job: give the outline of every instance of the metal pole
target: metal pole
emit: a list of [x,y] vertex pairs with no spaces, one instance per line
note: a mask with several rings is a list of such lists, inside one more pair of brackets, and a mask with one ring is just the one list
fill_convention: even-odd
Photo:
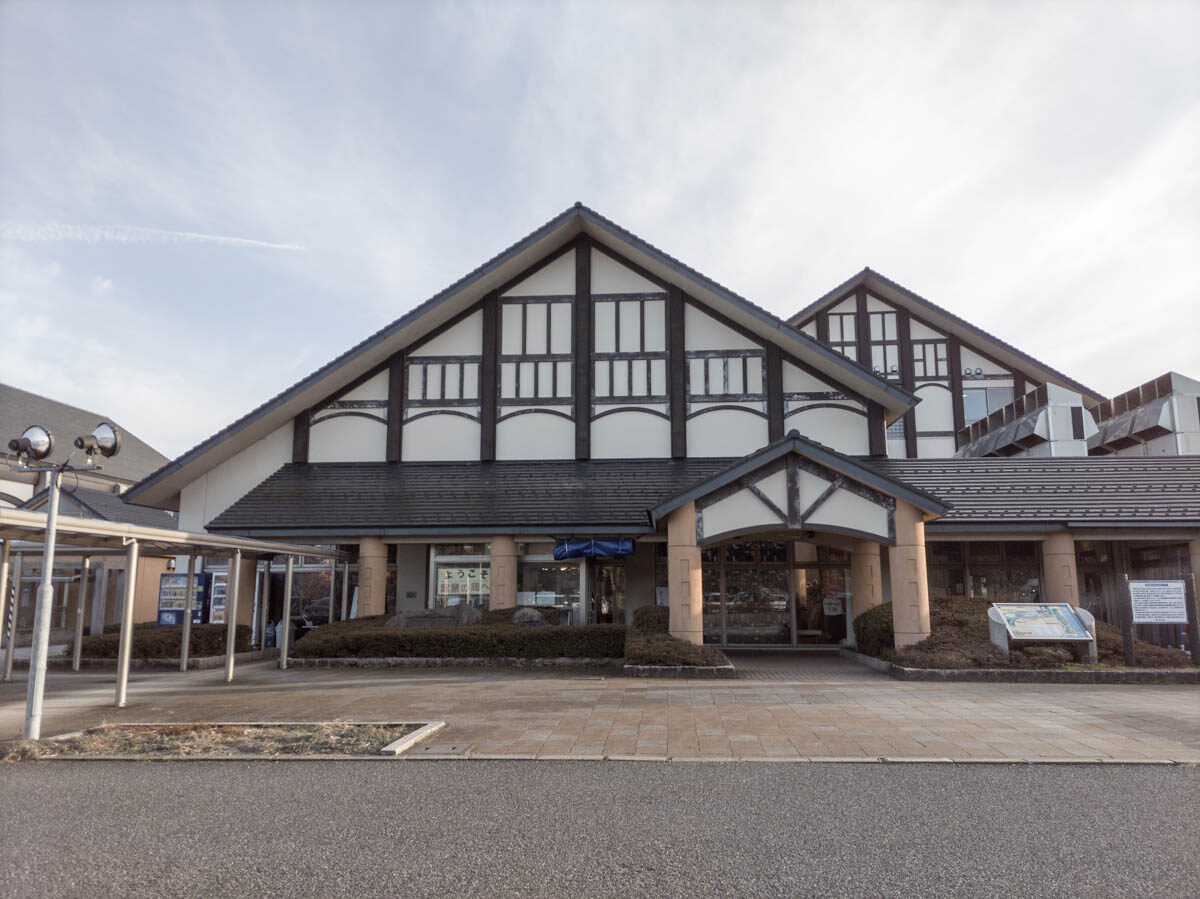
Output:
[[93,636],[103,633],[107,602],[108,578],[108,565],[102,562],[97,573],[97,579],[93,595],[90,631]]
[[241,550],[235,550],[229,566],[229,582],[227,587],[226,616],[227,633],[226,642],[225,682],[232,682],[234,673],[234,659],[236,638],[237,616],[242,557]]
[[125,706],[132,648],[133,624],[136,578],[139,553],[139,542],[135,539],[130,539],[127,545],[126,567],[123,580],[124,593],[121,622],[115,707],[121,708]]
[[271,557],[265,559],[262,589],[260,593],[260,635],[259,646],[260,650],[266,650],[266,636],[269,617],[271,569]]
[[24,734],[25,740],[40,740],[46,670],[52,615],[54,557],[59,499],[60,472],[54,469],[50,474],[50,483],[47,519],[43,550],[42,569],[42,579],[37,592],[31,652]]
[[188,561],[185,590],[185,613],[182,628],[182,632],[180,656],[180,671],[187,671],[190,643],[190,639],[195,599],[195,566],[196,558],[194,554],[188,556]]
[[1122,623],[1125,666],[1132,667],[1136,666],[1135,643],[1133,613],[1129,574],[1124,573],[1121,580],[1122,588]]
[[85,554],[81,557],[80,576],[80,583],[77,602],[75,635],[72,667],[74,671],[79,672],[81,665],[81,656],[85,614],[88,595],[90,560]]
[[349,561],[343,562],[342,575],[341,606],[341,613],[340,620],[348,620],[349,614]]
[[0,646],[4,640],[8,606],[10,552],[11,540],[5,540],[0,547]]
[[329,602],[329,611],[328,622],[333,624],[335,611],[337,564],[336,559],[330,559],[330,579]]
[[14,656],[15,632],[21,597],[23,569],[23,554],[18,551],[14,568],[12,600],[9,607],[9,614],[6,620],[0,623],[0,629],[7,627],[6,653],[3,678],[5,682],[11,681],[12,676]]
[[286,559],[284,595],[280,648],[280,661],[279,666],[282,670],[287,668],[290,628],[290,619],[293,573],[294,557],[290,555]]

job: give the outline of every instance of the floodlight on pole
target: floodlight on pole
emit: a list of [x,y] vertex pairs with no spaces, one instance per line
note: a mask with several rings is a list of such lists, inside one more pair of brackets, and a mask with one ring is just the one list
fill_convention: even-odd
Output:
[[[36,599],[24,733],[25,740],[39,740],[40,735],[53,600],[53,574],[61,475],[70,468],[70,456],[61,463],[30,464],[43,462],[53,453],[55,441],[52,433],[46,427],[35,425],[26,429],[21,437],[8,441],[8,447],[17,457],[16,465],[10,467],[17,472],[49,472],[47,519],[42,562],[42,576]],[[114,455],[120,450],[120,436],[116,427],[107,422],[101,422],[90,436],[76,438],[74,445],[86,452],[88,469],[100,468],[93,464],[93,457],[98,451],[105,459]]]

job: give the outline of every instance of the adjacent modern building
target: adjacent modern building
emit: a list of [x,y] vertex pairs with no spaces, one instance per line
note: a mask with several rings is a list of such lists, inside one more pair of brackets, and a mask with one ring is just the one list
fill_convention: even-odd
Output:
[[[784,321],[587,208],[577,204],[405,315],[138,483],[126,495],[131,502],[177,512],[182,529],[338,546],[357,554],[353,573],[358,615],[466,603],[493,607],[556,606],[565,622],[624,621],[642,604],[669,604],[672,633],[699,643],[788,646],[853,642],[853,616],[889,601],[900,645],[929,635],[931,594],[1083,602],[1107,618],[1121,575],[1175,576],[1200,566],[1200,394],[1196,382],[1173,373],[1111,400],[868,268]],[[568,539],[628,538],[617,555],[577,557],[563,550]],[[1179,633],[1160,629],[1143,636],[1179,643]]]

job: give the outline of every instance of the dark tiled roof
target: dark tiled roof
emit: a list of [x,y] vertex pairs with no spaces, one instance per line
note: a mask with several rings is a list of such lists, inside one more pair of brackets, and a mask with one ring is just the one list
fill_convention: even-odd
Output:
[[922,307],[944,318],[983,341],[990,342],[1028,363],[1054,376],[1060,384],[1097,401],[1105,399],[1104,395],[1091,389],[1031,356],[1005,341],[868,267],[861,271],[802,309],[788,320],[797,327],[814,314],[834,301],[844,296],[846,292],[871,278],[911,300],[918,309]]
[[19,436],[31,425],[41,425],[49,429],[55,438],[55,448],[49,461],[62,462],[72,452],[76,453],[76,463],[82,459],[82,453],[74,449],[73,442],[76,437],[89,435],[100,421],[109,421],[119,428],[121,435],[121,450],[115,457],[102,460],[103,475],[126,481],[137,481],[166,462],[166,457],[132,434],[111,417],[72,406],[5,384],[0,384],[0,454],[8,455],[7,441]]
[[[173,530],[178,528],[178,520],[174,513],[128,504],[118,495],[108,491],[79,487],[71,489],[69,472],[64,478],[62,499],[78,507],[86,513],[84,517],[93,517],[113,522]],[[21,508],[35,508],[42,505],[48,494],[46,489],[32,496]],[[60,514],[74,514],[60,505]]]
[[631,534],[652,531],[647,511],[663,500],[729,466],[734,459],[691,459],[683,460],[611,460],[573,461],[356,463],[286,464],[207,525],[210,530],[238,534],[317,533],[340,529],[362,533],[387,530],[395,532],[453,528],[458,533],[510,532],[567,533],[600,529]]
[[1107,524],[1194,525],[1200,523],[1200,456],[1110,457],[871,460],[870,465],[883,473],[937,495],[952,507],[932,528],[972,524]]

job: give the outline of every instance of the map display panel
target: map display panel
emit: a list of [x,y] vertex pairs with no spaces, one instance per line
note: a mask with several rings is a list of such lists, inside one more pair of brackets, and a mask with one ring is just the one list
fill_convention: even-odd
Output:
[[1011,638],[1015,640],[1092,640],[1091,636],[1076,616],[1073,607],[1066,603],[992,603],[993,607],[997,609]]

